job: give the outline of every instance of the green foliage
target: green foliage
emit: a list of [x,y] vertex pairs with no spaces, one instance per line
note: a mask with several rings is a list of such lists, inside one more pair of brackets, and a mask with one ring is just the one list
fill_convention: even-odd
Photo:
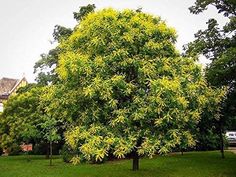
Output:
[[68,28],[58,25],[57,24],[54,28],[54,30],[53,34],[54,40],[58,41],[59,42],[62,40],[64,40],[70,36],[73,31],[72,29]]
[[[59,82],[58,76],[55,70],[58,64],[58,56],[61,52],[59,47],[55,47],[55,48],[50,50],[47,54],[41,54],[41,58],[35,63],[34,67],[34,71],[37,75],[37,76],[36,80],[39,85],[43,85],[43,86],[51,84],[55,84]],[[55,41],[59,43],[59,44],[65,40],[71,35],[74,30],[69,28],[64,27],[60,25],[56,25],[54,28],[53,37]],[[93,12],[95,8],[96,8],[94,4],[89,4],[86,6],[82,6],[80,7],[78,12],[74,12],[74,19],[79,23],[85,16],[91,12]]]
[[12,96],[9,99],[4,105],[4,111],[0,120],[0,139],[1,145],[3,148],[7,148],[12,145],[10,144],[16,143],[20,144],[19,143],[27,139],[27,141],[31,139],[33,135],[38,135],[35,131],[39,128],[37,126],[41,120],[41,114],[39,110],[37,110],[40,97],[42,90],[41,88],[32,88],[31,90]]
[[79,12],[75,12],[73,13],[74,15],[74,19],[75,19],[79,22],[90,13],[94,12],[95,8],[96,8],[95,4],[89,4],[86,6],[82,6],[79,8]]
[[40,123],[42,130],[43,134],[43,138],[44,138],[49,142],[54,142],[60,140],[60,135],[58,133],[57,124],[57,120],[54,119],[54,118],[46,116],[43,117],[44,121],[41,123]]
[[9,156],[19,155],[22,151],[20,146],[19,145],[19,144],[14,143],[12,144],[9,146],[8,146],[6,150],[7,150]]
[[1,147],[6,148],[10,147],[13,143],[20,144],[23,142],[26,143],[41,143],[47,141],[58,141],[63,133],[62,123],[60,125],[61,119],[58,117],[53,117],[48,106],[47,98],[49,98],[52,103],[54,99],[49,95],[51,90],[49,86],[45,87],[33,86],[26,89],[13,96],[11,96],[4,106],[4,111],[0,120],[0,137]]
[[79,152],[78,156],[71,160],[76,163],[80,162],[80,158],[84,158],[90,161],[102,161],[111,151],[117,158],[123,158],[128,154],[135,151],[140,155],[146,155],[151,157],[156,153],[165,154],[178,145],[193,146],[195,143],[192,131],[200,119],[202,113],[208,102],[208,95],[215,95],[212,101],[218,105],[225,92],[218,90],[217,95],[214,90],[206,85],[200,66],[196,65],[192,59],[180,57],[174,46],[176,38],[175,30],[169,27],[158,17],[140,12],[125,10],[121,12],[111,9],[106,9],[95,13],[91,13],[83,19],[69,38],[59,45],[62,52],[59,56],[59,65],[57,69],[58,74],[64,87],[63,98],[70,101],[64,111],[66,115],[71,115],[70,119],[75,120],[75,124],[64,136],[69,146]]
[[[220,141],[219,137],[216,130],[210,126],[209,126],[204,129],[202,128],[207,125],[207,124],[204,124],[204,126],[201,126],[200,129],[199,133],[197,134],[197,138],[196,149],[201,151],[212,150],[216,150],[220,149],[219,143]],[[210,120],[208,123],[209,125],[209,122],[211,122]]]
[[236,99],[236,62],[235,58],[236,54],[236,1],[232,0],[215,0],[211,1],[207,0],[196,0],[195,5],[190,8],[191,13],[197,14],[207,9],[208,6],[211,5],[215,6],[218,11],[218,13],[222,13],[227,19],[228,17],[228,22],[221,28],[218,23],[215,19],[209,19],[207,23],[209,27],[205,30],[199,30],[195,35],[196,39],[190,43],[186,47],[186,53],[191,56],[198,55],[202,54],[212,61],[206,68],[206,77],[209,83],[214,86],[221,88],[224,86],[228,87],[226,97],[224,104],[222,104],[221,117],[218,121],[218,126],[215,122],[215,129],[219,131],[223,131],[223,133],[225,129],[235,129],[236,123],[235,119]]
[[[221,55],[221,57],[216,59],[211,65],[209,69],[206,71],[206,75],[208,79],[213,85],[220,86],[225,85],[230,87],[232,87],[228,89],[233,89],[235,86],[234,82],[236,77],[236,72],[235,74],[236,68],[236,62],[234,57],[236,56],[236,47],[229,49]],[[218,77],[215,77],[216,76]]]
[[63,161],[67,163],[71,162],[72,159],[76,154],[66,143],[62,148],[60,152],[60,154],[62,157]]
[[34,139],[40,138],[40,132],[38,131],[36,126],[34,125],[28,124],[23,125],[24,127],[24,129],[21,133],[21,135],[23,142],[27,142]]
[[197,143],[196,148],[198,150],[215,150],[219,149],[220,145],[219,126],[219,122],[221,119],[221,113],[222,107],[218,105],[222,105],[221,100],[216,100],[217,94],[218,96],[223,93],[225,93],[219,97],[217,98],[223,98],[222,101],[224,101],[226,97],[226,87],[224,92],[220,92],[219,90],[215,90],[215,92],[207,95],[208,101],[207,106],[202,114],[201,119],[199,122],[195,131],[197,139]]
[[48,53],[49,54],[41,54],[41,59],[36,62],[34,66],[34,73],[37,73],[38,75],[36,79],[36,80],[39,85],[44,85],[42,86],[48,85],[51,83],[55,83],[58,81],[58,77],[56,73],[55,72],[55,68],[58,62],[58,55],[60,52],[60,50],[56,47],[55,49],[51,49]]
[[21,94],[31,90],[31,89],[36,87],[39,85],[35,83],[29,83],[23,87],[21,87],[18,89],[17,89],[16,93],[19,94]]
[[50,117],[46,115],[46,116],[43,117],[44,119],[43,123],[40,124],[42,129],[43,134],[43,138],[48,142],[49,142],[50,154],[50,167],[52,164],[53,147],[53,143],[54,143],[59,140],[60,140],[61,137],[60,136],[58,133],[57,120],[52,117]]
[[202,12],[207,9],[208,6],[211,5],[215,7],[218,11],[218,13],[222,13],[225,15],[223,16],[229,17],[233,15],[236,15],[236,2],[233,0],[196,0],[195,5],[189,8],[191,12],[195,14],[200,14],[198,13]]
[[[213,119],[206,114],[203,117],[204,120],[198,124],[203,127],[199,127],[200,132],[201,136],[199,136],[200,146],[202,146],[201,142],[202,143],[206,143],[205,148],[208,149],[208,144],[207,142],[211,143],[209,137],[220,140],[220,147],[223,159],[224,157],[224,139],[223,135],[226,129],[235,129],[236,124],[236,116],[235,112],[236,106],[236,84],[235,86],[236,80],[236,64],[235,60],[236,52],[236,2],[233,0],[196,0],[195,5],[190,8],[191,13],[197,14],[207,9],[208,6],[211,5],[215,6],[219,13],[223,13],[226,18],[228,18],[228,22],[221,28],[218,24],[217,20],[213,19],[209,19],[207,23],[209,27],[205,30],[199,30],[195,35],[196,39],[192,42],[185,46],[186,54],[195,57],[202,54],[206,57],[212,61],[206,68],[206,77],[209,83],[214,86],[221,88],[224,86],[227,86],[227,91],[226,98],[224,102],[221,106],[222,108],[218,117],[218,119]],[[214,138],[211,133],[219,136]],[[207,126],[209,131],[203,131]],[[209,128],[209,122],[211,126]],[[207,123],[204,125],[203,123]]]

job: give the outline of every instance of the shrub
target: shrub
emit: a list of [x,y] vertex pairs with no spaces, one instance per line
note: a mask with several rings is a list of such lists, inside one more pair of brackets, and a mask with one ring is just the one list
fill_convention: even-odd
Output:
[[65,144],[62,148],[60,152],[60,156],[61,155],[64,162],[69,163],[75,154],[68,146],[68,145]]
[[3,150],[0,146],[0,157],[3,153]]
[[7,155],[13,156],[14,155],[18,155],[22,152],[21,147],[17,144],[13,143],[15,144],[11,144],[13,145],[6,150],[10,153]]

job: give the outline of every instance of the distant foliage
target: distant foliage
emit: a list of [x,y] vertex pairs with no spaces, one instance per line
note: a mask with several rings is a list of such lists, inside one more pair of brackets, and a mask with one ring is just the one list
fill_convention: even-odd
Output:
[[[221,141],[221,150],[223,153],[224,135],[225,130],[235,130],[236,124],[236,58],[236,0],[196,0],[194,6],[190,7],[190,11],[195,14],[198,14],[206,10],[210,6],[214,6],[217,10],[219,14],[223,14],[223,16],[227,18],[227,22],[221,28],[217,21],[214,17],[213,17],[207,21],[207,29],[203,30],[199,30],[195,35],[195,40],[187,45],[185,47],[187,55],[197,58],[196,56],[203,54],[204,56],[212,61],[207,67],[205,71],[206,78],[208,83],[219,88],[227,87],[227,91],[226,98],[221,106],[222,108],[220,114],[221,115],[217,120],[210,119],[205,116],[202,118],[208,120],[207,125],[209,124],[213,125],[210,131],[214,134],[218,134]],[[204,129],[205,125],[202,124],[203,127],[200,129]],[[209,135],[208,133],[206,139]]]
[[[58,56],[61,52],[59,47],[58,46],[48,51],[50,52],[41,54],[41,56],[39,60],[35,63],[34,68],[34,73],[37,74],[36,80],[38,84],[45,86],[45,85],[54,84],[58,84],[59,81],[57,73],[55,71],[56,66],[57,68],[58,62]],[[67,39],[72,33],[73,33],[74,29],[69,28],[59,25],[55,25],[53,35],[54,41],[52,42],[60,43]],[[78,11],[73,13],[74,15],[74,19],[79,23],[86,16],[90,13],[94,12],[94,11],[96,7],[94,4],[89,4],[86,6],[81,6]]]

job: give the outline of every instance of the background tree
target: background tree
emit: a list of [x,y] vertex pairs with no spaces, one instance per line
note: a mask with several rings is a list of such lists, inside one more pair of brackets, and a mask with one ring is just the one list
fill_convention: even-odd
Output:
[[73,15],[74,13],[74,19],[78,20],[76,21],[79,22],[90,13],[95,11],[96,6],[94,5],[96,4],[89,4],[86,6],[82,6],[80,7],[78,12],[74,12]]
[[1,145],[4,149],[7,148],[11,147],[11,145],[15,143],[19,145],[22,141],[23,143],[23,138],[25,138],[24,132],[28,132],[28,127],[33,127],[39,124],[41,117],[41,113],[37,110],[40,96],[42,91],[41,88],[37,87],[22,93],[20,93],[10,97],[8,101],[6,102],[4,106],[4,110],[2,116],[3,117],[0,121],[0,128],[2,132],[0,134],[0,139]]
[[[53,128],[51,131],[52,126],[50,121],[44,118],[49,115],[51,119],[57,121],[57,123],[54,127],[59,135],[63,135],[65,128],[64,124],[66,125],[67,120],[63,119],[66,115],[63,118],[63,112],[58,112],[64,109],[58,109],[57,114],[50,114],[50,106],[57,105],[65,100],[61,99],[60,103],[54,94],[52,94],[53,86],[48,86],[42,87],[34,85],[31,85],[24,88],[20,89],[18,93],[9,99],[4,106],[4,111],[0,120],[0,137],[1,147],[5,148],[11,148],[11,144],[16,144],[20,145],[21,143],[46,144],[50,142],[56,141],[56,135],[53,134],[55,130]],[[61,116],[57,115],[61,113]],[[48,147],[51,148],[51,146]]]
[[58,133],[58,129],[57,124],[58,124],[57,120],[54,119],[54,118],[46,116],[44,116],[44,122],[40,124],[42,128],[42,132],[43,136],[44,139],[49,142],[50,156],[49,155],[50,162],[50,166],[52,166],[53,147],[53,143],[57,142],[61,138],[59,134]]
[[[40,133],[37,129],[36,126],[33,125],[33,126],[29,124],[25,124],[25,127],[23,131],[21,132],[22,142],[27,145],[33,141],[35,142],[36,139],[41,137]],[[29,153],[29,149],[28,148],[26,149],[27,161],[30,161]]]
[[[35,63],[34,68],[34,73],[37,73],[36,82],[41,85],[47,85],[50,83],[56,84],[59,80],[55,70],[58,64],[58,56],[61,52],[59,47],[58,46],[53,49],[52,49],[46,54],[41,54],[41,58]],[[65,40],[71,35],[74,30],[74,29],[64,27],[60,25],[56,25],[54,29],[53,35],[54,41],[60,44],[63,40]],[[94,12],[95,8],[96,8],[94,4],[89,4],[86,6],[81,6],[78,11],[79,12],[74,12],[74,19],[79,23],[85,16],[91,12]]]
[[[222,110],[221,106],[219,106],[219,102],[217,103],[213,100],[215,100],[215,94],[209,94],[207,95],[208,101],[207,106],[204,110],[201,116],[201,120],[199,122],[197,126],[197,129],[195,129],[195,133],[197,138],[196,149],[199,150],[213,150],[220,149],[220,143],[219,145],[220,140],[220,136],[218,136],[219,132],[218,125],[218,123],[220,119],[221,110]],[[225,98],[225,96],[224,95],[223,102]],[[225,88],[225,92],[226,94],[226,90]]]
[[[71,160],[78,163],[82,158],[91,161],[101,161],[110,153],[119,158],[123,158],[128,154],[132,154],[133,160],[133,170],[139,170],[139,157],[145,155],[152,157],[156,152],[163,154],[169,152],[175,147],[181,144],[182,139],[190,146],[195,144],[194,138],[191,131],[196,125],[207,102],[208,93],[215,94],[214,90],[208,87],[202,75],[201,68],[191,59],[180,57],[174,46],[176,39],[175,30],[168,27],[160,18],[137,11],[126,10],[121,12],[110,9],[106,9],[95,13],[91,13],[82,20],[69,38],[61,43],[59,47],[63,52],[59,54],[59,63],[57,71],[62,83],[71,94],[62,94],[66,100],[75,100],[64,112],[77,112],[75,125],[65,134],[66,142],[80,154]],[[224,92],[219,91],[213,101],[219,103]]]
[[219,87],[228,86],[227,97],[222,107],[221,116],[216,125],[216,129],[218,130],[221,141],[221,147],[222,157],[224,157],[223,150],[223,136],[225,129],[232,130],[236,128],[236,83],[236,18],[236,1],[232,0],[215,0],[211,1],[205,0],[197,0],[194,6],[190,7],[190,11],[195,14],[200,13],[207,9],[207,7],[211,5],[215,7],[218,11],[218,13],[222,13],[229,21],[221,29],[215,19],[210,19],[207,23],[209,27],[205,30],[199,30],[195,35],[196,40],[188,44],[185,48],[188,55],[197,55],[202,54],[212,61],[206,68],[206,76],[208,81],[211,85]]

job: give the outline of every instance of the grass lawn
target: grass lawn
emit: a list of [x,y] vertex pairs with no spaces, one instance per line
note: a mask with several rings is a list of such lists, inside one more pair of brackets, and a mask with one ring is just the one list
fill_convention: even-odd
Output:
[[0,177],[114,177],[132,177],[130,176],[139,177],[236,177],[236,155],[227,151],[225,159],[221,159],[219,152],[213,151],[211,152],[192,152],[186,153],[182,156],[179,154],[175,154],[167,156],[158,156],[152,159],[140,159],[140,170],[135,172],[131,171],[131,160],[121,160],[109,162],[102,164],[83,164],[75,166],[70,164],[63,163],[61,158],[58,157],[53,160],[53,166],[49,166],[49,160],[44,159],[44,156],[31,156],[32,160],[29,162],[26,161],[26,157],[22,156],[0,157]]

